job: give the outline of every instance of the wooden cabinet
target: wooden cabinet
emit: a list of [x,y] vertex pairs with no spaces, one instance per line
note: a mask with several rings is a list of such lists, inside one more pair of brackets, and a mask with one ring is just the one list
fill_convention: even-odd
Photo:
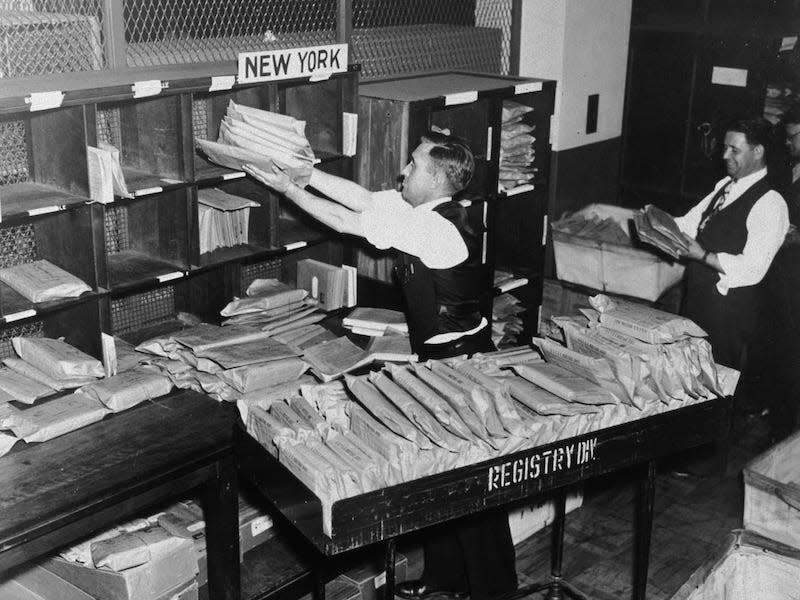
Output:
[[798,34],[790,22],[777,19],[788,9],[779,2],[764,6],[742,1],[691,3],[680,3],[668,12],[650,0],[638,0],[634,5],[628,64],[627,90],[624,113],[621,182],[623,204],[634,207],[654,202],[676,215],[684,212],[712,189],[714,183],[725,175],[721,158],[726,127],[735,119],[762,116],[768,80],[781,58],[781,47],[785,37]]
[[[58,336],[95,356],[100,356],[100,332],[112,333],[135,341],[173,324],[179,312],[189,312],[208,321],[218,321],[220,309],[257,277],[292,277],[294,262],[307,256],[341,264],[341,244],[329,231],[241,172],[213,165],[195,151],[196,139],[215,138],[229,101],[291,115],[307,121],[306,132],[322,169],[353,178],[353,159],[343,154],[343,113],[357,112],[358,67],[350,70],[313,83],[308,78],[231,87],[211,92],[211,76],[164,80],[152,94],[138,99],[131,84],[66,92],[58,107],[32,111],[32,95],[20,92],[19,82],[0,93],[0,248],[0,268],[45,258],[84,281],[93,290],[77,298],[37,304],[30,302],[5,284],[0,285],[0,355],[11,355],[10,337],[24,334]],[[246,243],[202,253],[199,244],[198,195],[208,187],[253,200]],[[116,197],[112,203],[91,202],[86,148],[104,142],[117,147],[130,198]]]
[[[532,314],[536,314],[541,299],[547,183],[550,154],[550,118],[553,113],[555,82],[462,72],[443,72],[363,84],[359,91],[360,115],[357,178],[362,185],[373,190],[396,188],[398,176],[407,163],[422,134],[435,127],[467,140],[474,154],[476,163],[475,174],[461,200],[466,204],[475,227],[484,233],[484,255],[487,268],[486,288],[491,291],[494,271],[500,269],[528,279],[529,283],[518,291]],[[530,183],[508,191],[499,186],[501,136],[503,108],[514,102],[533,108],[523,120],[533,127],[536,175]],[[365,275],[359,283],[360,290],[369,290],[375,300],[399,302],[399,295],[384,289],[377,282],[390,283],[394,257],[389,253],[379,253],[362,245],[355,250],[360,275]],[[483,310],[488,317],[491,313],[491,299],[489,296]]]

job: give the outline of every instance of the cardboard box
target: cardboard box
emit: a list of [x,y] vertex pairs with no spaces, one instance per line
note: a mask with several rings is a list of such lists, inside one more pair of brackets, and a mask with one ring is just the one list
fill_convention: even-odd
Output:
[[187,539],[172,552],[163,556],[160,560],[152,561],[145,564],[118,572],[90,567],[58,558],[52,558],[42,563],[43,567],[86,592],[98,600],[159,600],[166,594],[170,593],[174,594],[189,582],[194,581],[199,569],[192,541]]
[[[361,600],[376,600],[379,590],[385,585],[386,577],[383,561],[377,560],[370,560],[351,569],[342,574],[341,577],[356,586],[360,595]],[[404,555],[397,553],[395,563],[395,584],[406,580],[408,569],[408,559]]]
[[744,510],[744,527],[772,539],[796,548],[800,548],[800,432],[797,432],[752,460],[743,469],[745,487]]
[[[656,301],[665,291],[682,279],[684,271],[684,265],[665,261],[653,251],[602,241],[552,229],[552,238],[558,279],[585,286],[600,291],[614,293],[652,301]],[[588,216],[595,215],[601,218],[610,218],[620,223],[624,230],[628,230],[628,222],[634,211],[630,209],[593,203],[580,211]]]
[[[13,578],[0,584],[0,599],[5,600],[96,600],[96,598],[65,580],[54,573],[38,565],[33,566],[18,574]],[[183,583],[165,592],[156,600],[198,600],[199,594],[199,587],[195,580]]]
[[735,530],[730,536],[721,553],[699,568],[679,590],[672,596],[673,600],[796,600],[800,586],[800,550],[779,543],[747,530]]

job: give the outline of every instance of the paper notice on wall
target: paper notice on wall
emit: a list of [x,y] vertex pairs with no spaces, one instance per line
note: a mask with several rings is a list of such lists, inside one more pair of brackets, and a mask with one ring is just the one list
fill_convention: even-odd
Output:
[[713,84],[740,87],[746,87],[747,85],[748,70],[744,69],[724,67],[714,66],[712,72],[711,83]]

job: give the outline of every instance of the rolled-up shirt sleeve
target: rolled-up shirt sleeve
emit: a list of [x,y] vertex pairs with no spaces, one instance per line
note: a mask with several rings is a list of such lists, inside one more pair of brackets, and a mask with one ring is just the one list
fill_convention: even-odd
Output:
[[726,295],[729,289],[754,285],[760,282],[766,274],[775,255],[783,242],[789,227],[788,210],[782,197],[776,192],[770,191],[755,203],[747,218],[746,225],[748,234],[746,244],[740,254],[717,253],[718,259],[724,272],[720,274],[720,279],[716,287],[721,294]]
[[373,193],[373,201],[368,209],[361,213],[361,224],[366,240],[379,249],[393,248],[418,257],[428,268],[439,269],[451,268],[466,260],[468,253],[465,242],[454,225],[438,213],[423,205],[415,208],[406,203],[396,191]]

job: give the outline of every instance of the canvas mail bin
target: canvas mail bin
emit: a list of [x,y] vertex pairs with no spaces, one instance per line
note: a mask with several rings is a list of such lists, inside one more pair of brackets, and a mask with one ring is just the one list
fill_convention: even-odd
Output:
[[[744,469],[745,494],[744,511],[744,527],[765,536],[796,548],[800,548],[800,431],[774,446],[748,463]],[[797,588],[800,589],[800,579]]]

